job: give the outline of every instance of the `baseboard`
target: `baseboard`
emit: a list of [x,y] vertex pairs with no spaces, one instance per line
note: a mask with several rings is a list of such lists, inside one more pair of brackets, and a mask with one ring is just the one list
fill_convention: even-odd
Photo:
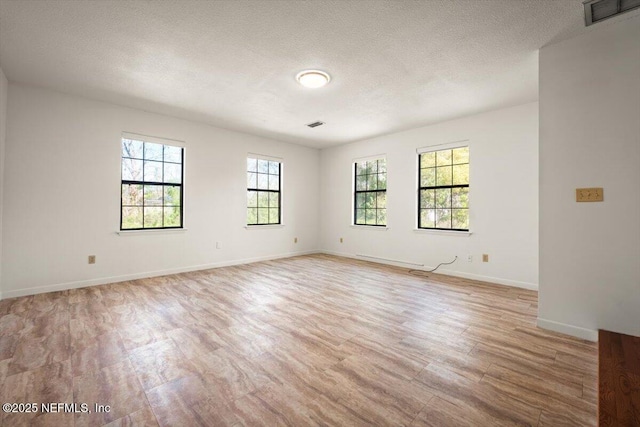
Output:
[[42,293],[59,291],[120,282],[145,278],[155,277],[187,272],[217,268],[285,258],[320,253],[316,250],[310,250],[258,257],[224,261],[215,263],[198,265],[178,268],[137,273],[117,276],[105,277],[87,280],[63,283],[6,291],[0,293],[0,299],[17,297]]
[[537,326],[541,328],[569,335],[580,338],[586,340],[596,342],[598,341],[598,331],[584,328],[562,323],[540,318],[537,318]]
[[[445,269],[438,269],[436,273],[440,274],[491,283],[501,285],[538,291],[538,285],[533,283],[518,281],[513,280],[467,273]],[[325,254],[349,258],[362,260],[401,267],[409,267],[413,269],[428,270],[435,268],[426,266],[422,267],[416,267],[414,263],[409,262],[386,260],[378,258],[373,258],[363,257],[351,254],[325,250],[318,251]]]

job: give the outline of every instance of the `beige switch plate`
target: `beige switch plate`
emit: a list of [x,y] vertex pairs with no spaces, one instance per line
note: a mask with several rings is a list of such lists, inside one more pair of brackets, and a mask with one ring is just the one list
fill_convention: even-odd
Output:
[[483,254],[482,257],[482,261],[485,262],[489,262],[489,255],[487,254]]
[[599,202],[603,201],[603,188],[576,188],[576,202]]

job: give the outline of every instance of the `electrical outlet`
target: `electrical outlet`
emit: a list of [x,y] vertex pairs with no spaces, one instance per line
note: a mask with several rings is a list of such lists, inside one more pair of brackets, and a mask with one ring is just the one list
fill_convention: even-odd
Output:
[[339,240],[341,244],[342,242],[343,244],[343,239],[341,236]]
[[221,242],[217,241],[216,244],[216,249],[221,249]]
[[489,262],[489,255],[487,254],[483,254],[482,257],[482,261],[485,262]]
[[294,237],[294,243],[297,243],[298,242],[298,238],[296,237]]
[[96,262],[96,256],[94,255],[89,255],[88,258],[88,264],[95,264]]
[[468,258],[467,259],[470,264],[473,260],[473,256],[472,255],[468,255]]
[[576,202],[599,202],[603,201],[603,188],[576,188]]

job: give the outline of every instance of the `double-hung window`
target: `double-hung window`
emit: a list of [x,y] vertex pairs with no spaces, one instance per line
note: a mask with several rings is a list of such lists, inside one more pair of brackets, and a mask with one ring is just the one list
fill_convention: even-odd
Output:
[[281,224],[281,201],[282,203],[281,192],[282,162],[275,159],[261,158],[254,155],[250,155],[247,159],[247,225],[272,225]]
[[387,177],[386,158],[378,158],[380,159],[356,161],[354,167],[354,225],[383,226],[387,225],[386,201]]
[[160,143],[154,138],[152,142],[141,136],[125,135],[122,140],[121,189],[121,215],[120,230],[129,230],[183,228],[183,178],[184,148],[176,146]]
[[463,146],[450,149],[443,149],[419,153],[418,227],[422,229],[434,229],[464,231],[469,231],[469,146]]

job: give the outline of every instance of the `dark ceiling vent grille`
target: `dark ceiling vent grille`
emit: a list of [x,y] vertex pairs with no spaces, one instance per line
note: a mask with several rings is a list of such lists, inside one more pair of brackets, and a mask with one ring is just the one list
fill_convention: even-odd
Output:
[[591,25],[619,14],[627,12],[640,7],[640,0],[588,0],[584,2],[585,14],[585,21],[587,26]]
[[310,123],[305,126],[307,126],[311,128],[314,128],[325,124],[325,122],[319,121],[315,121],[317,122]]

